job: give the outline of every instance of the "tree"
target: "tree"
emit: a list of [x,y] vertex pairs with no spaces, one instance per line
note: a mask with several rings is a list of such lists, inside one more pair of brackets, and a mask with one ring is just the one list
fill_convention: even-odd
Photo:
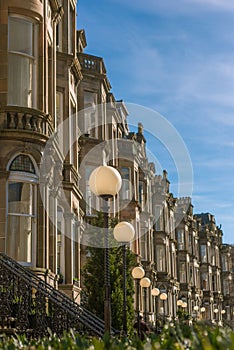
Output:
[[[83,281],[84,285],[83,300],[85,300],[85,307],[104,320],[104,249],[91,246],[86,248],[89,254],[89,256],[82,270]],[[111,293],[112,326],[119,330],[123,330],[123,262],[122,249],[121,245],[116,247],[110,248],[110,269]],[[129,248],[127,248],[127,257],[126,261],[127,275],[126,283],[127,295],[127,320],[128,334],[133,333],[134,313],[134,307],[133,303],[134,287],[133,281],[131,275],[131,268],[136,265],[136,258]],[[103,227],[103,214],[99,213],[93,226]],[[93,229],[92,238],[92,242],[96,239],[100,239]],[[117,222],[115,218],[110,221],[110,226],[114,227]],[[110,240],[112,235],[110,231]]]

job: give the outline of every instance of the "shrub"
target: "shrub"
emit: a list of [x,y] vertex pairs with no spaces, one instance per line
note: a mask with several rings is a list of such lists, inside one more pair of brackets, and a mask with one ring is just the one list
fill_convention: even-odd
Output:
[[17,335],[7,336],[2,334],[0,337],[0,349],[5,350],[12,350],[16,349],[29,350],[51,350],[56,349],[61,350],[65,349],[74,350],[149,350],[164,350],[162,349],[178,350],[234,350],[234,333],[231,329],[227,328],[210,327],[200,323],[192,327],[178,323],[166,325],[160,335],[152,333],[143,341],[136,337],[129,338],[117,337],[110,337],[106,335],[101,339],[93,337],[85,337],[74,333],[71,329],[70,333],[66,333],[60,338],[50,332],[50,336],[39,339],[27,339],[25,335]]

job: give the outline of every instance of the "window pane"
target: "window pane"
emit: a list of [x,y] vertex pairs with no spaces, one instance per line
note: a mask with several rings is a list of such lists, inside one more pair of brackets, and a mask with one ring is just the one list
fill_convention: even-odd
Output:
[[223,292],[224,296],[228,295],[229,293],[229,281],[227,280],[223,280]]
[[85,126],[84,124],[85,133],[89,133],[94,137],[96,136],[96,132],[95,128],[97,124],[97,107],[96,109],[97,101],[97,94],[93,92],[84,91],[84,105],[85,113],[84,111]]
[[37,52],[38,32],[38,26],[29,19],[27,20],[23,18],[9,17],[8,50],[8,104],[15,105],[19,105],[29,107],[36,107],[36,97],[37,93],[36,88],[36,64]]
[[156,261],[157,269],[160,273],[161,272],[165,271],[165,246],[163,245],[157,245],[156,248]]
[[130,168],[126,167],[122,167],[121,170],[122,181],[121,194],[121,200],[130,199]]
[[228,271],[228,263],[227,256],[226,255],[222,255],[221,257],[222,265],[222,270],[224,271]]
[[85,195],[86,207],[86,214],[90,215],[93,214],[94,214],[94,210],[98,208],[98,205],[96,201],[96,198],[90,189],[89,182],[89,178],[91,174],[94,169],[92,166],[86,166],[85,172],[86,182],[86,191]]
[[24,155],[20,154],[22,155],[17,156],[12,162],[9,169],[11,171],[19,171],[26,172],[30,173],[35,174],[35,169],[33,164],[31,160],[28,155]]
[[57,272],[58,274],[62,274],[64,273],[63,268],[63,256],[64,256],[63,252],[64,246],[63,248],[63,243],[64,225],[64,221],[63,212],[61,208],[59,206],[57,209]]
[[14,183],[9,183],[8,188],[8,214],[17,214],[32,215],[34,214],[33,205],[33,185],[29,183],[17,182],[12,182]]
[[33,74],[33,60],[29,58],[15,54],[9,54],[8,59],[9,59],[8,64],[8,104],[25,106],[28,107],[32,107],[32,88],[33,80],[32,82]]
[[183,262],[181,263],[180,264],[180,282],[182,283],[186,283],[186,270],[185,263]]
[[16,260],[22,262],[26,262],[31,263],[32,259],[32,218],[25,216],[20,216],[8,215],[7,236],[7,244],[6,251],[7,249],[7,254]]
[[178,246],[178,250],[184,250],[185,246],[184,248],[184,230],[182,229],[178,229],[177,232],[177,238]]
[[209,289],[208,282],[208,274],[205,272],[203,272],[201,278],[202,276],[202,289],[207,290]]
[[159,205],[155,206],[155,227],[156,231],[160,231],[163,230],[163,221],[162,206],[157,206]]
[[69,42],[69,53],[72,53],[73,51],[73,39],[74,37],[73,32],[74,28],[73,24],[74,20],[74,10],[73,10],[71,2],[69,4],[69,36],[68,34]]
[[9,50],[11,51],[15,51],[23,53],[29,55],[33,55],[33,23],[32,23],[21,18],[9,17]]
[[206,245],[201,245],[200,248],[201,257],[201,261],[205,263],[206,261],[207,263],[207,254]]

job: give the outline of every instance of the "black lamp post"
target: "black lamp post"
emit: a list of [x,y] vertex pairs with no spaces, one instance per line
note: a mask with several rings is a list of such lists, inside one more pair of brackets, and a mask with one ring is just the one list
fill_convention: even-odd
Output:
[[201,316],[202,314],[202,319],[206,318],[205,317],[206,308],[203,306],[200,308]]
[[195,321],[197,321],[198,317],[199,306],[197,305],[195,305],[193,309],[194,309],[195,315]]
[[140,305],[139,301],[140,293],[140,280],[144,277],[145,273],[144,269],[140,266],[137,266],[133,268],[132,272],[132,276],[136,282],[136,305],[137,323],[137,329],[138,335],[140,338]]
[[123,331],[126,336],[127,334],[127,299],[126,278],[126,248],[127,250],[126,244],[133,240],[135,233],[134,227],[128,222],[124,221],[119,223],[114,227],[114,232],[113,230],[114,237],[118,242],[122,243],[123,263]]
[[158,309],[157,305],[158,307],[157,302],[157,297],[159,296],[160,292],[160,290],[159,289],[155,287],[155,289],[154,287],[151,291],[151,295],[154,297],[155,301],[155,332],[158,333],[157,317],[157,310]]
[[122,181],[121,177],[118,171],[114,168],[110,166],[100,166],[94,170],[90,175],[89,182],[90,190],[96,195],[102,198],[104,203],[103,208],[104,219],[105,239],[105,243],[104,250],[105,248],[104,259],[104,286],[105,290],[104,311],[105,332],[111,334],[111,298],[110,275],[109,250],[109,199],[115,196],[119,191],[121,187]]
[[146,306],[147,302],[147,287],[148,289],[151,283],[150,279],[146,277],[144,277],[140,280],[140,284],[143,289],[144,293],[144,321],[147,322],[147,304]]
[[160,300],[164,301],[163,302],[163,322],[165,326],[165,319],[166,315],[165,310],[165,302],[167,299],[167,294],[165,293],[161,293],[160,296]]

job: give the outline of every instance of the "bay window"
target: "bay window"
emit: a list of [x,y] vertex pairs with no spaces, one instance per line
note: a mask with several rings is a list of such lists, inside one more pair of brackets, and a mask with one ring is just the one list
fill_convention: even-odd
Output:
[[124,200],[130,200],[131,198],[130,175],[130,168],[128,167],[122,167],[121,170],[122,180],[121,195],[121,199]]
[[158,231],[162,231],[163,229],[163,210],[162,205],[156,205],[155,208],[154,213],[155,211],[155,230]]
[[223,272],[224,271],[228,271],[228,259],[227,255],[222,255],[221,257],[222,267]]
[[93,137],[98,137],[97,133],[98,129],[97,126],[98,120],[97,101],[97,94],[94,92],[84,91],[84,131],[89,134]]
[[186,266],[185,262],[180,262],[179,266],[179,270],[180,282],[182,283],[186,283]]
[[184,250],[185,248],[184,233],[184,229],[178,229],[177,232],[177,238],[178,246],[178,250]]
[[59,91],[57,91],[56,94],[56,129],[58,133],[59,142],[60,150],[63,154],[64,149],[63,148],[63,140],[64,136],[63,134],[63,130],[64,124],[63,126],[64,110],[64,93]]
[[203,290],[209,290],[208,274],[207,272],[203,272],[201,275],[201,279],[202,281],[201,286]]
[[200,247],[201,262],[204,263],[208,262],[207,261],[207,248],[205,244],[202,244]]
[[36,108],[36,68],[37,52],[38,32],[37,25],[32,20],[25,17],[17,17],[13,15],[9,16],[8,35],[8,105],[16,105]]
[[166,271],[166,267],[165,250],[165,245],[164,245],[161,244],[156,246],[156,265],[157,271],[161,272],[165,272]]
[[64,219],[64,214],[63,210],[59,205],[57,208],[57,259],[56,263],[57,267],[57,274],[60,275],[60,283],[61,281],[61,276],[64,276],[65,272],[65,263],[64,240],[64,228],[65,230],[64,224],[65,226]]
[[230,294],[230,290],[229,281],[228,279],[224,279],[223,282],[223,295],[226,296]]
[[96,196],[93,193],[90,188],[89,183],[89,179],[91,174],[94,169],[94,166],[90,165],[86,165],[85,168],[85,195],[86,209],[86,213],[87,215],[91,215],[95,214],[95,211],[100,209],[100,199]]

